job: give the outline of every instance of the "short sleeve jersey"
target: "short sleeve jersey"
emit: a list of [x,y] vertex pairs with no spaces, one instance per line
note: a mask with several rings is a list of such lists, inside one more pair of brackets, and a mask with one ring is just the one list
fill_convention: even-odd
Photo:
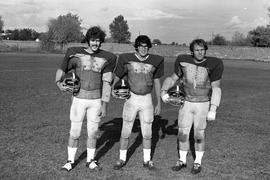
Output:
[[132,92],[138,95],[143,95],[147,94],[151,92],[153,87],[153,83],[154,79],[157,79],[163,76],[164,72],[164,58],[160,56],[151,54],[149,54],[148,58],[144,60],[140,60],[135,54],[136,53],[127,53],[119,55],[118,62],[116,68],[115,73],[119,78],[123,78],[126,74],[131,93]]
[[[109,52],[102,50],[97,51],[92,54],[90,54],[87,52],[85,47],[70,47],[72,48],[68,48],[63,61],[61,67],[60,67],[65,73],[69,71],[74,70],[75,72],[78,76],[80,78],[81,88],[85,92],[96,91],[97,93],[99,89],[101,92],[102,84],[102,74],[105,73],[109,72],[113,72],[114,69],[116,64],[116,55],[113,54]],[[81,95],[79,91],[78,97],[80,98],[84,98],[84,95]],[[100,97],[102,93],[99,93],[96,97]]]
[[211,90],[211,82],[213,82],[221,79],[222,77],[223,72],[224,68],[222,60],[218,58],[212,57],[206,57],[203,61],[198,63],[194,61],[192,56],[190,55],[179,55],[176,60],[175,62],[175,66],[174,70],[175,74],[182,78],[184,86],[184,90],[186,95],[186,100],[192,102],[205,102],[210,100]]

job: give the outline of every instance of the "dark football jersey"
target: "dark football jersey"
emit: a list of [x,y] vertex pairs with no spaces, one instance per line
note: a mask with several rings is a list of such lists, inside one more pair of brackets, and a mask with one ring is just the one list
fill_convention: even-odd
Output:
[[196,62],[194,61],[192,56],[190,55],[179,55],[176,60],[175,63],[175,74],[177,74],[183,81],[185,94],[186,96],[186,100],[192,102],[205,102],[210,100],[211,90],[211,82],[213,82],[221,79],[224,68],[222,60],[218,58],[212,57],[207,57],[201,62]]
[[79,76],[81,85],[81,89],[77,96],[77,97],[81,98],[92,99],[100,98],[101,94],[102,80],[102,74],[108,72],[113,72],[116,64],[116,55],[106,51],[100,50],[91,54],[87,52],[85,47],[72,47],[68,48],[61,66],[61,69],[65,72],[72,70]]
[[118,78],[122,78],[126,75],[131,92],[132,92],[138,95],[143,95],[147,94],[151,92],[153,87],[153,83],[154,79],[160,78],[164,73],[164,58],[160,56],[151,54],[149,54],[148,58],[144,60],[139,60],[139,58],[134,54],[136,53],[127,53],[119,55],[118,62],[115,71],[116,76],[120,77]]

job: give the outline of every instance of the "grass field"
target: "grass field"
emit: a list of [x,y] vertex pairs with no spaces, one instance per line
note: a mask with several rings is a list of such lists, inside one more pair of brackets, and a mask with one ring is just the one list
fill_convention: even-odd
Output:
[[[177,109],[164,103],[161,115],[155,118],[153,126],[153,160],[158,170],[150,172],[142,168],[142,140],[138,121],[134,125],[128,156],[128,163],[122,171],[114,171],[112,167],[118,158],[119,140],[121,128],[121,115],[123,101],[112,99],[109,109],[108,117],[104,118],[100,126],[100,138],[98,143],[97,158],[104,169],[100,172],[92,172],[85,168],[86,154],[86,129],[84,125],[77,155],[77,166],[69,173],[59,170],[67,158],[66,149],[70,123],[69,118],[70,95],[61,92],[55,87],[54,80],[56,69],[61,62],[63,55],[45,54],[28,54],[0,53],[0,134],[0,179],[6,180],[25,179],[42,180],[61,179],[65,180],[96,179],[138,179],[156,179],[160,180],[167,179],[253,179],[270,179],[270,130],[270,109],[270,63],[238,60],[224,60],[225,68],[222,84],[223,94],[221,106],[218,111],[216,122],[208,123],[206,132],[207,140],[202,172],[198,175],[192,175],[190,172],[193,159],[191,153],[188,157],[188,167],[181,172],[175,173],[170,170],[177,159],[177,147],[176,143],[177,133],[176,119],[177,115]],[[174,57],[166,58],[165,76],[172,72]]]

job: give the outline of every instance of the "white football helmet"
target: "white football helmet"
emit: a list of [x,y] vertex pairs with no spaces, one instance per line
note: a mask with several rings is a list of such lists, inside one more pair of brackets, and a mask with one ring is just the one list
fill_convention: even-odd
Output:
[[124,79],[122,79],[121,82],[121,84],[117,86],[117,84],[112,91],[113,91],[112,94],[113,97],[119,99],[128,99],[130,96],[130,90],[128,86],[126,84]]
[[184,105],[185,97],[184,91],[183,91],[179,85],[174,86],[176,87],[171,88],[168,92],[169,97],[168,99],[168,103],[171,105],[181,107]]

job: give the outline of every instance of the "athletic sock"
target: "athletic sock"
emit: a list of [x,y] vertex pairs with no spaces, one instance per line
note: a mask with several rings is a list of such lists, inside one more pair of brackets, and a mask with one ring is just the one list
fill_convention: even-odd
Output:
[[121,150],[120,148],[120,159],[124,161],[126,161],[127,151],[128,150]]
[[185,164],[186,164],[186,159],[188,151],[179,150],[180,160],[181,161]]
[[146,162],[150,161],[151,157],[151,149],[143,149],[143,154],[144,162]]
[[70,146],[67,147],[68,153],[68,160],[72,162],[70,163],[74,163],[75,159],[75,156],[77,151],[77,147],[68,147]]
[[87,148],[87,162],[89,162],[94,159],[95,155],[95,153],[96,149],[94,148]]
[[204,151],[195,151],[196,158],[195,159],[194,163],[202,164],[201,163],[201,161],[204,154]]

